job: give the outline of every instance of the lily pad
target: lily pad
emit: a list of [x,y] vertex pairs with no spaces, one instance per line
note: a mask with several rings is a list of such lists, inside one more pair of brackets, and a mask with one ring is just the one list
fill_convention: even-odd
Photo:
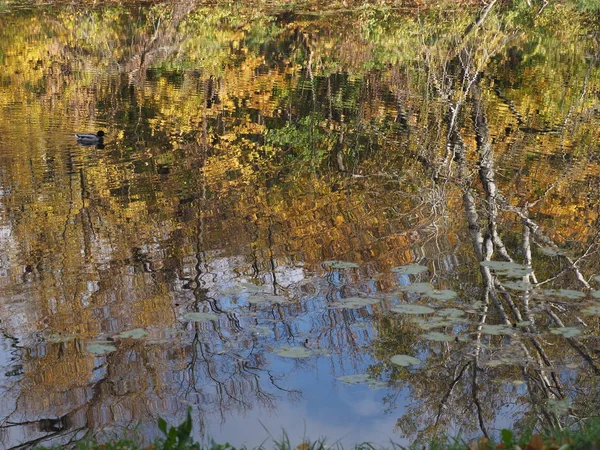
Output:
[[449,317],[460,317],[465,315],[465,312],[459,309],[453,308],[447,308],[439,310],[438,310],[436,314],[440,316]]
[[47,336],[46,341],[52,343],[58,343],[71,341],[76,339],[76,336],[71,334],[58,334],[54,333]]
[[455,340],[455,338],[454,337],[443,333],[437,332],[431,332],[421,335],[421,337],[427,340],[435,341],[440,342],[450,342]]
[[582,313],[588,315],[600,315],[600,305],[590,305],[582,310]]
[[564,251],[558,248],[548,247],[540,247],[539,249],[542,254],[549,256],[555,256],[564,255],[565,253]]
[[354,374],[356,375],[338,376],[337,379],[347,384],[353,385],[366,383],[372,377],[368,374]]
[[408,292],[420,293],[422,294],[431,292],[434,290],[433,286],[429,283],[413,283],[411,284],[399,286],[399,289],[403,291]]
[[501,358],[489,360],[488,361],[483,363],[483,365],[490,367],[496,367],[504,365],[512,365],[510,366],[519,365],[523,365],[523,361],[520,360],[515,358],[510,358],[506,357],[508,358]]
[[415,264],[411,264],[411,265],[400,266],[392,268],[390,272],[401,274],[414,275],[419,274],[428,270],[428,267],[426,266],[419,265]]
[[531,283],[522,281],[514,281],[508,280],[503,282],[503,286],[510,289],[517,291],[527,291],[533,288],[533,286]]
[[496,325],[483,324],[480,331],[484,334],[495,335],[509,335],[514,333],[514,329],[507,325],[502,324]]
[[498,275],[502,275],[510,277],[521,277],[529,275],[533,273],[533,271],[531,267],[525,265],[512,262],[504,261],[481,261],[480,265],[488,268],[495,271]]
[[595,281],[600,282],[600,275],[596,275],[593,277]]
[[458,295],[455,291],[449,290],[433,290],[433,291],[425,293],[428,297],[438,300],[446,301],[454,298]]
[[257,285],[253,283],[247,282],[243,282],[239,284],[239,287],[245,291],[250,292],[263,292],[265,288],[262,286]]
[[330,307],[335,308],[339,308],[356,309],[361,308],[365,306],[372,305],[380,302],[382,300],[379,298],[355,297],[350,297],[339,300],[339,301],[331,304]]
[[251,327],[250,326],[249,330],[256,335],[261,336],[269,336],[272,332],[271,328],[270,328],[266,326],[259,325]]
[[272,352],[278,355],[278,356],[292,358],[304,358],[309,357],[313,355],[312,351],[304,347],[298,347],[282,346]]
[[437,328],[453,326],[470,322],[467,319],[459,317],[443,317],[432,316],[425,318],[415,317],[410,320],[424,330],[432,330]]
[[263,304],[282,303],[286,301],[286,297],[282,296],[265,293],[261,294],[256,294],[252,295],[247,298],[248,303],[259,305]]
[[552,334],[561,335],[567,338],[574,337],[580,335],[582,332],[579,328],[575,327],[560,327],[562,328],[557,328],[553,329],[550,331]]
[[543,291],[546,295],[565,298],[573,299],[577,299],[585,297],[585,294],[579,291],[567,289],[547,289]]
[[148,336],[148,332],[141,328],[138,328],[130,330],[121,332],[115,336],[116,338],[125,339],[140,339],[145,337]]
[[189,312],[191,313],[187,313],[182,317],[185,319],[195,322],[203,322],[213,320],[218,320],[218,315],[214,313],[208,312]]
[[426,306],[419,305],[413,304],[401,304],[394,307],[390,308],[391,311],[401,314],[427,314],[434,313],[435,310]]
[[416,365],[418,365],[422,362],[419,359],[409,355],[399,354],[391,357],[390,360],[392,363],[400,366],[405,367]]
[[115,346],[109,343],[105,342],[96,342],[86,346],[87,351],[95,355],[100,356],[110,353],[117,350]]
[[368,374],[356,374],[354,375],[350,375],[337,377],[337,379],[341,381],[346,384],[352,385],[363,384],[367,384],[370,388],[374,389],[378,389],[382,388],[387,387],[387,383],[375,379]]
[[330,260],[322,263],[323,267],[328,267],[332,269],[350,269],[357,268],[360,266],[359,265],[355,263],[338,260]]
[[592,291],[591,294],[592,297],[595,298],[600,299],[600,291]]
[[568,399],[548,399],[547,402],[547,406],[553,411],[559,413],[565,413],[569,411],[572,406],[570,400]]

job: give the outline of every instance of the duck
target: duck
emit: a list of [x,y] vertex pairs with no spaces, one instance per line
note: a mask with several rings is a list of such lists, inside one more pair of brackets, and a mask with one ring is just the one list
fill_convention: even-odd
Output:
[[100,130],[95,134],[87,133],[83,133],[75,134],[78,143],[84,145],[94,145],[103,143],[103,138],[105,135],[104,131]]

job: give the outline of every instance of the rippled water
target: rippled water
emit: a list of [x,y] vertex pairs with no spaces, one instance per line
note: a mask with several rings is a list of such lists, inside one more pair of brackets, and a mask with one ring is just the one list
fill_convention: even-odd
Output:
[[[326,14],[184,3],[169,5],[27,7],[9,4],[0,13],[0,393],[0,448],[72,442],[91,434],[104,440],[126,432],[149,441],[156,437],[158,416],[178,423],[191,406],[195,437],[254,446],[285,431],[293,443],[324,437],[331,443],[405,443],[444,432],[494,435],[501,426],[557,426],[598,414],[599,334],[598,247],[600,107],[600,50],[594,23],[577,11],[491,9],[482,25],[470,27],[479,11],[397,11],[380,6]],[[98,145],[80,145],[73,133],[105,131],[107,136]]]

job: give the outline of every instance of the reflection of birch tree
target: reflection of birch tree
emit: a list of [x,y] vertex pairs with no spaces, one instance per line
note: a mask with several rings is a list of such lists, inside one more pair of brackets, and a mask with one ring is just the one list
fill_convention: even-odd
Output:
[[[417,403],[409,407],[397,424],[406,432],[429,434],[439,427],[446,430],[451,424],[470,431],[476,426],[487,437],[501,407],[521,401],[526,403],[525,416],[547,427],[562,427],[564,417],[553,405],[583,404],[588,410],[590,389],[579,387],[562,372],[566,361],[578,355],[583,364],[577,376],[594,385],[600,367],[583,340],[566,333],[563,338],[569,347],[558,354],[543,337],[549,326],[562,337],[569,322],[586,325],[582,318],[568,311],[563,302],[540,296],[538,286],[554,281],[558,275],[542,281],[531,268],[522,274],[521,282],[525,289],[518,293],[508,287],[500,276],[486,264],[482,264],[476,323],[470,322],[460,331],[467,337],[464,345],[457,335],[456,342],[427,346],[426,366],[407,376]],[[460,189],[465,219],[474,253],[478,262],[492,261],[521,262],[525,268],[535,266],[533,245],[559,249],[557,245],[528,214],[533,202],[520,207],[512,206],[497,186],[494,151],[481,84],[487,63],[508,39],[492,24],[485,28],[495,2],[491,2],[461,36],[454,39],[452,47],[445,51],[437,41],[435,49],[425,48],[424,57],[428,78],[440,104],[444,106],[445,150],[443,159],[431,154],[424,158],[435,182],[444,186],[444,192]],[[597,244],[592,244],[579,259],[574,259],[561,252],[556,253],[565,261],[561,277],[569,273],[582,290],[590,288],[579,268],[581,261],[597,251]],[[507,215],[516,216],[521,225],[521,239],[519,245],[507,244],[502,236],[503,222]],[[463,135],[469,113],[474,132],[474,149],[471,155]],[[491,324],[504,326],[498,337],[485,334],[484,327]],[[570,417],[585,418],[589,411],[570,408]],[[509,385],[510,380],[524,382],[525,390],[521,391]],[[395,401],[393,394],[386,400]],[[498,361],[500,365],[488,363]]]

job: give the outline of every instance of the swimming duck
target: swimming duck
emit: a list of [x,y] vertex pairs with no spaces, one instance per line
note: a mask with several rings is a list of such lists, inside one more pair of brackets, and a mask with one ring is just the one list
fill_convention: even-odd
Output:
[[103,143],[103,138],[105,133],[101,130],[94,134],[75,134],[78,143],[84,145],[94,145]]

